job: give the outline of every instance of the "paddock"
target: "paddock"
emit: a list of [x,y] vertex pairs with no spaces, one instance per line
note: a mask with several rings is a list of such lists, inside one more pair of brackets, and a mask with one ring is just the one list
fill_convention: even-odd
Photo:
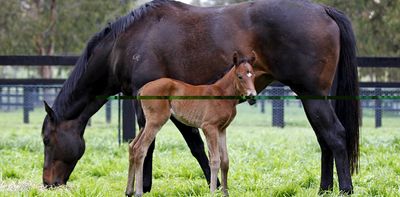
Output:
[[[123,193],[125,186],[128,161],[127,143],[118,144],[118,128],[122,128],[123,109],[118,117],[118,100],[112,100],[92,118],[85,135],[88,150],[72,174],[71,179],[67,186],[49,190],[43,188],[41,179],[43,159],[43,146],[40,135],[42,121],[45,114],[41,102],[37,103],[30,101],[29,123],[24,124],[24,113],[27,109],[23,99],[34,99],[23,95],[23,86],[19,86],[19,93],[15,87],[8,92],[3,83],[1,116],[2,134],[0,138],[0,195],[8,196],[13,195],[43,196],[66,195],[111,196],[117,193]],[[317,195],[319,186],[320,150],[314,134],[307,120],[300,103],[296,100],[259,100],[255,107],[244,104],[239,105],[237,117],[228,129],[228,146],[231,161],[230,176],[230,196],[302,196]],[[363,110],[363,123],[361,135],[361,172],[354,176],[355,194],[361,196],[396,196],[400,190],[400,159],[398,155],[400,148],[399,111],[395,110],[397,100],[376,100],[370,99],[362,102]],[[159,134],[154,155],[154,185],[151,193],[145,196],[202,196],[208,194],[208,188],[202,172],[183,139],[173,124],[169,121]],[[398,88],[369,87],[360,89],[367,95],[373,96],[379,88],[388,96],[398,96]],[[264,92],[266,96],[278,95],[289,96],[293,95],[286,87],[269,87]],[[327,196],[338,196],[340,192],[336,189]],[[60,85],[41,86],[46,87],[59,89]],[[16,105],[7,105],[7,94],[11,102]],[[381,127],[376,126],[376,120],[381,120]],[[39,99],[47,95],[39,94]],[[376,108],[377,102],[382,107]],[[377,119],[379,114],[382,119]],[[220,191],[217,196],[222,195]]]
[[[118,128],[130,128],[136,124],[124,125],[122,119],[134,118],[125,115],[129,109],[122,108],[123,101],[111,100],[93,117],[85,135],[87,146],[86,153],[76,167],[67,186],[55,189],[45,190],[42,185],[43,146],[40,134],[42,121],[45,114],[40,98],[55,96],[61,85],[62,80],[54,80],[50,86],[48,80],[36,80],[36,86],[33,79],[30,85],[14,84],[19,80],[2,79],[2,104],[0,112],[2,131],[0,138],[0,196],[20,195],[41,196],[67,195],[110,196],[123,192],[125,187],[128,162],[128,143],[123,143],[122,133],[118,134]],[[228,147],[231,162],[230,173],[230,196],[302,196],[317,195],[319,186],[320,150],[313,131],[308,122],[299,100],[283,99],[258,100],[257,106],[239,105],[237,117],[228,129]],[[397,196],[400,190],[400,159],[398,155],[400,148],[399,114],[397,100],[379,99],[367,99],[361,102],[363,109],[363,125],[361,129],[361,172],[354,176],[355,194],[361,196]],[[158,135],[154,157],[154,185],[151,193],[144,196],[199,196],[208,195],[208,188],[202,172],[179,132],[169,120]],[[368,96],[376,95],[377,90],[384,93],[379,96],[399,96],[395,83],[365,83],[361,90],[361,95]],[[360,58],[360,67],[398,67],[399,58]],[[262,95],[267,96],[294,96],[289,89],[278,85],[266,89]],[[37,95],[31,93],[24,96],[24,87],[51,88],[54,95],[43,94],[44,90],[40,90]],[[340,191],[337,188],[327,196],[338,196]],[[18,58],[19,65],[32,63],[22,62],[24,58]],[[49,60],[37,62],[33,64],[47,64]],[[52,64],[69,64],[59,60]],[[29,121],[23,124],[26,114]],[[222,196],[222,192],[218,192],[216,196]],[[376,124],[380,119],[380,127]],[[25,104],[24,99],[30,104]]]
[[[302,99],[309,121],[307,120],[297,96],[287,88],[279,84],[273,84],[261,93],[257,107],[251,107],[245,104],[240,105],[237,118],[228,129],[228,146],[231,161],[229,191],[232,196],[314,196],[326,191],[326,197],[354,193],[361,196],[395,196],[400,192],[399,183],[399,92],[400,82],[370,82],[360,75],[361,94],[359,98],[354,34],[349,19],[334,8],[317,6],[301,1],[292,6],[293,1],[281,1],[277,4],[269,2],[255,2],[233,5],[221,11],[217,8],[196,8],[179,3],[160,0],[145,4],[112,23],[91,38],[76,66],[60,90],[63,79],[0,79],[0,124],[3,128],[0,137],[0,196],[111,196],[122,194],[126,181],[128,162],[127,142],[134,137],[136,128],[134,113],[130,100],[105,99],[120,92],[130,96],[135,95],[144,84],[160,77],[170,77],[194,84],[204,84],[210,81],[215,73],[223,71],[226,61],[222,58],[234,50],[244,54],[251,48],[260,56],[258,92],[275,79],[290,86]],[[157,141],[152,165],[152,147],[149,153],[149,161],[144,172],[144,191],[153,190],[146,196],[204,196],[209,194],[204,175],[209,179],[210,174],[200,137],[194,129],[175,121],[187,143],[170,123],[162,129]],[[139,25],[154,27],[155,38],[161,38],[166,30],[171,30],[171,41],[184,40],[194,51],[187,50],[183,45],[162,45],[166,41],[139,40],[146,44],[132,51],[126,43],[132,43],[152,30]],[[30,66],[53,65],[67,65],[57,57],[43,57],[56,62],[34,62],[35,58],[20,57],[23,63],[7,63],[7,57],[0,57],[0,65]],[[399,58],[364,58],[369,64],[365,67],[371,67],[376,59],[383,60],[377,67],[398,67]],[[233,36],[228,41],[219,46],[216,41],[211,47],[191,34],[191,30],[196,35],[206,35],[204,41]],[[161,25],[153,26],[141,19],[157,21],[157,13],[162,11],[168,20],[159,20]],[[195,26],[206,30],[218,27],[215,31],[201,31],[184,24],[192,24],[191,15],[200,20]],[[58,95],[51,108],[45,101],[47,117],[40,102],[46,99],[51,105],[54,95]],[[360,99],[363,107],[361,122],[359,122],[358,101],[348,99]],[[136,109],[138,125],[144,126],[144,116]],[[138,57],[138,51],[160,51],[155,58],[148,52]],[[199,59],[212,59],[217,67],[210,67]],[[334,109],[326,98],[344,97],[334,102]],[[185,69],[186,65],[207,72],[199,76],[195,69]],[[188,17],[178,17],[174,14],[180,9]],[[333,83],[332,96],[328,95],[333,78],[338,84]],[[358,174],[351,177],[351,172],[356,171],[360,163],[361,168]],[[234,20],[233,15],[253,20]],[[74,64],[73,57],[66,57],[68,64]],[[332,176],[335,161],[338,176]],[[211,52],[222,48],[222,56]],[[298,25],[304,21],[308,21],[308,28]],[[358,126],[362,126],[360,146]],[[162,26],[174,21],[178,28],[170,25]],[[173,52],[181,53],[184,58],[177,57]],[[196,157],[203,170],[199,166],[192,155]],[[12,69],[16,73],[24,69]],[[222,196],[222,192],[218,191],[216,196]],[[104,108],[92,117],[107,102]],[[83,135],[87,143],[85,156],[85,144]],[[245,7],[249,12],[241,12]],[[278,12],[282,8],[288,12]],[[153,165],[153,174],[149,169]],[[293,13],[290,18],[286,13]],[[188,33],[180,35],[179,31]],[[205,47],[210,50],[200,50]]]
[[[259,108],[242,104],[238,105],[238,115],[227,131],[228,147],[231,162],[230,173],[230,190],[231,196],[304,196],[317,195],[319,186],[320,156],[319,147],[313,132],[301,108],[296,106],[286,107],[285,119],[286,123],[285,128],[272,127],[271,108],[267,106],[265,114],[261,114]],[[128,162],[128,143],[118,146],[117,135],[118,120],[117,116],[112,116],[111,123],[107,124],[105,120],[105,110],[100,110],[92,119],[92,126],[88,127],[85,135],[87,147],[86,153],[76,167],[67,186],[48,190],[43,188],[41,179],[43,160],[43,144],[40,136],[41,122],[46,113],[39,107],[31,113],[31,124],[23,124],[21,119],[22,109],[11,112],[0,112],[2,129],[0,137],[0,151],[1,155],[0,164],[0,196],[19,196],[23,195],[32,196],[52,196],[56,195],[67,196],[112,196],[116,194],[123,194],[125,187]],[[373,110],[364,110],[361,144],[361,168],[360,173],[354,176],[354,183],[356,196],[395,196],[399,194],[400,160],[398,154],[400,150],[400,134],[398,116],[385,114],[383,127],[375,128]],[[159,133],[154,154],[154,179],[152,192],[144,196],[199,196],[208,195],[209,190],[201,170],[178,131],[169,121]],[[338,196],[339,192],[335,186],[335,191],[327,196]],[[222,192],[218,192],[216,196],[222,196]],[[118,107],[114,102],[113,107]]]

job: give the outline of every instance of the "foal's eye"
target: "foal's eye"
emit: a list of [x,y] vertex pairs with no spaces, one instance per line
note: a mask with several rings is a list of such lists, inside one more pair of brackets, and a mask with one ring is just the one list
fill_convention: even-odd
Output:
[[240,79],[244,78],[241,76],[243,75],[241,75],[236,76]]

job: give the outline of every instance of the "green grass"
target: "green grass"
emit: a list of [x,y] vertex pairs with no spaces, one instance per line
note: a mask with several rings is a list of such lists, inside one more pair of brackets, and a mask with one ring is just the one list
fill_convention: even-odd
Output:
[[[315,136],[306,119],[302,110],[296,107],[287,108],[285,116],[287,126],[283,129],[271,127],[271,112],[269,107],[265,114],[260,114],[258,109],[241,104],[238,115],[228,130],[228,145],[230,161],[229,184],[231,196],[316,196],[319,188],[320,170],[320,151]],[[44,189],[41,185],[41,175],[43,160],[43,149],[40,135],[42,122],[45,110],[37,109],[31,113],[31,124],[22,124],[22,111],[0,113],[0,196],[123,196],[126,185],[128,160],[127,143],[118,147],[117,138],[116,109],[113,113],[112,125],[104,123],[104,114],[103,109],[92,118],[92,126],[88,127],[85,133],[87,149],[71,176],[67,186],[48,190]],[[373,112],[365,111],[362,133],[361,148],[361,172],[353,177],[355,196],[400,196],[400,126],[399,117],[385,115],[383,122],[384,127],[378,129],[374,128]],[[202,171],[188,149],[182,137],[173,125],[169,122],[162,130],[157,137],[153,168],[153,190],[144,196],[210,196]],[[335,190],[325,196],[338,196],[337,179],[335,174]],[[216,196],[222,196],[222,192],[218,192]]]

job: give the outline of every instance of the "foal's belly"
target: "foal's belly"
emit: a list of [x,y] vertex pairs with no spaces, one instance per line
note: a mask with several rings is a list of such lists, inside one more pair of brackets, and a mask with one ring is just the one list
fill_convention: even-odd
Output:
[[202,128],[206,124],[212,124],[219,128],[220,127],[226,125],[234,116],[235,108],[223,102],[215,100],[214,101],[206,100],[177,100],[175,101],[171,101],[171,106],[170,110],[172,116],[185,125],[198,128]]
[[199,128],[200,128],[203,122],[205,114],[205,109],[201,106],[201,102],[205,102],[203,101],[195,101],[197,102],[189,101],[172,101],[171,104],[171,109],[170,109],[172,116],[182,123],[188,126]]

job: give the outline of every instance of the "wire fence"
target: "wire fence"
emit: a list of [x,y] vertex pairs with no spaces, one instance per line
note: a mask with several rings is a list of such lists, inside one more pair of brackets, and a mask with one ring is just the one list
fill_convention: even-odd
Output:
[[[0,85],[0,112],[9,112],[23,109],[22,110],[23,115],[22,122],[29,123],[29,113],[36,108],[43,108],[43,100],[46,100],[50,104],[52,104],[62,86],[60,85]],[[400,117],[400,99],[364,99],[360,101],[363,111],[368,111],[369,114],[373,113],[375,121],[375,127],[382,127],[382,120],[385,116],[396,117]],[[266,113],[266,109],[270,108],[272,117],[272,126],[281,127],[285,126],[285,113],[286,110],[296,108],[294,109],[302,110],[302,104],[300,100],[294,99],[261,99],[257,101],[257,106],[261,113]],[[360,96],[400,96],[400,88],[364,87],[360,89]],[[263,96],[278,96],[284,98],[287,96],[296,96],[287,86],[279,87],[272,86],[267,88],[259,94]],[[122,108],[121,105],[112,105],[110,100],[105,106],[105,116],[104,121],[108,123],[111,121],[111,111],[115,109],[119,113],[112,113],[118,115],[123,110],[117,108]]]

